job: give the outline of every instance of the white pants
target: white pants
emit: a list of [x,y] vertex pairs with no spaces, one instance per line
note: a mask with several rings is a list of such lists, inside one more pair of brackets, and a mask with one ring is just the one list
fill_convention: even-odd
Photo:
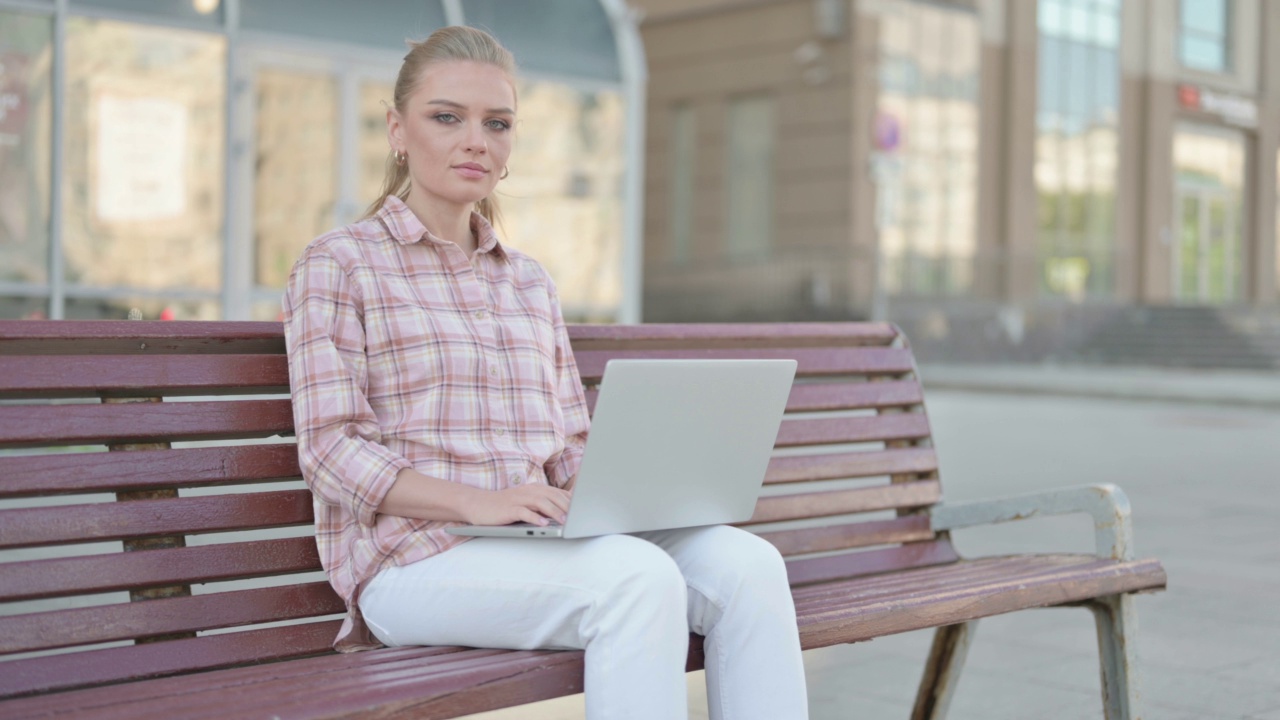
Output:
[[454,645],[518,649],[585,648],[585,691],[587,720],[687,718],[685,667],[690,629],[704,636],[709,707],[711,720],[803,720],[808,717],[805,681],[793,603],[782,559],[772,545],[750,533],[726,525],[569,540],[476,538],[424,561],[383,571],[368,584],[358,603],[370,629],[385,645]]

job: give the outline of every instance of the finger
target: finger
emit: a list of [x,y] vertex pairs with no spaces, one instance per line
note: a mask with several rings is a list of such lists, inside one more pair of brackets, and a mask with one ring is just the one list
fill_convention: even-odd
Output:
[[518,521],[540,526],[545,526],[548,522],[547,518],[540,515],[535,511],[527,507],[522,507],[518,509]]
[[537,510],[549,518],[561,523],[565,522],[565,509],[560,507],[552,498],[543,498],[541,502],[537,506]]
[[570,505],[570,495],[562,490],[551,488],[556,491],[549,494],[548,498],[554,505],[560,516],[561,521],[563,521],[563,515],[567,513]]

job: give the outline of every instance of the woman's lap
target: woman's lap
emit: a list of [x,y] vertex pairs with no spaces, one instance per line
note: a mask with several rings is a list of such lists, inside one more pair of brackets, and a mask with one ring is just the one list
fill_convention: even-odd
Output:
[[653,602],[682,602],[684,591],[671,586],[686,585],[695,592],[687,610],[691,624],[707,617],[704,603],[723,604],[727,590],[741,575],[770,562],[782,563],[772,547],[752,534],[735,528],[720,526],[568,540],[540,540],[477,538],[417,564],[386,570],[368,585],[359,602],[365,619],[378,638],[389,645],[450,645],[521,648],[583,648],[582,619],[594,603],[630,593],[650,597]]

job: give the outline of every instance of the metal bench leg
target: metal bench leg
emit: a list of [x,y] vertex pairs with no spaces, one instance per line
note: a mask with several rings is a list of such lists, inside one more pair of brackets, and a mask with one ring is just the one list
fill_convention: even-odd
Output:
[[1138,683],[1135,640],[1137,629],[1136,609],[1133,595],[1123,594],[1098,599],[1088,604],[1095,617],[1100,652],[1101,674],[1101,684],[1105,716],[1106,720],[1142,720],[1143,716]]
[[911,716],[912,720],[943,720],[955,691],[977,624],[977,620],[941,627],[937,629],[919,688],[915,705]]

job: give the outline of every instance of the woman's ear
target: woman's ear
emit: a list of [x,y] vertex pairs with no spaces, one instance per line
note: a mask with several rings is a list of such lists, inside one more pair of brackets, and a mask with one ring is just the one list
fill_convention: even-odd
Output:
[[399,112],[394,108],[388,108],[386,116],[388,141],[392,151],[395,152],[404,146],[403,137],[403,128]]

